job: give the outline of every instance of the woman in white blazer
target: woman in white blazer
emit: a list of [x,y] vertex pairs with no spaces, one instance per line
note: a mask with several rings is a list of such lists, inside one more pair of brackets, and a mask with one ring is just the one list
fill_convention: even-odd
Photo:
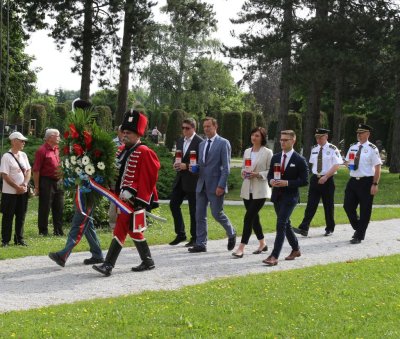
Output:
[[253,229],[259,241],[259,248],[252,254],[259,254],[268,250],[264,237],[262,227],[260,223],[259,212],[264,205],[266,198],[271,198],[271,189],[268,184],[267,177],[273,152],[269,149],[265,147],[267,141],[266,130],[261,127],[256,127],[251,132],[251,141],[253,146],[245,150],[243,158],[242,171],[242,175],[243,181],[240,195],[243,199],[246,210],[241,241],[239,246],[236,251],[231,254],[236,258],[242,258],[244,253],[244,249],[248,242]]

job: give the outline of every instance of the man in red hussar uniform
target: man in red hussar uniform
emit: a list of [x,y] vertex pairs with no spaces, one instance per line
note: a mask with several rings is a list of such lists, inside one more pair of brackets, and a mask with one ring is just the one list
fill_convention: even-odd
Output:
[[[118,156],[119,175],[116,184],[116,192],[123,201],[133,206],[135,211],[143,209],[149,211],[153,208],[158,206],[158,194],[156,188],[156,184],[160,167],[160,163],[155,152],[146,146],[142,144],[140,138],[144,135],[147,124],[147,117],[139,111],[131,110],[125,113],[124,120],[122,126],[124,147],[121,151]],[[111,274],[126,238],[127,234],[132,238],[142,261],[140,265],[131,269],[134,271],[141,271],[153,269],[155,266],[147,243],[143,233],[144,229],[141,227],[137,227],[138,222],[134,220],[134,215],[120,212],[118,215],[116,225],[113,232],[114,236],[103,264],[99,265],[93,265],[92,268],[108,277]]]

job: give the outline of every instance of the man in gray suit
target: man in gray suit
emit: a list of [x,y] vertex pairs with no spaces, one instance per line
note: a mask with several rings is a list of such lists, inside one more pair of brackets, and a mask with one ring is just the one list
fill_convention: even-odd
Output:
[[228,251],[233,250],[236,243],[236,232],[228,218],[223,211],[224,196],[227,191],[227,179],[230,172],[230,167],[231,147],[229,141],[221,137],[217,133],[218,125],[216,119],[207,116],[203,121],[203,129],[207,138],[199,144],[199,177],[196,188],[196,244],[188,249],[189,253],[207,252],[207,207],[210,202],[212,217],[224,227],[228,237]]

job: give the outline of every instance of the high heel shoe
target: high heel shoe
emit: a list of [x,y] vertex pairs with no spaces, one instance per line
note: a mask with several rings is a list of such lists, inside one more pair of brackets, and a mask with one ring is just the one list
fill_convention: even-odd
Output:
[[243,258],[244,253],[238,254],[234,252],[233,251],[232,256],[234,256],[236,258]]
[[266,245],[265,244],[264,248],[260,249],[262,250],[258,249],[257,250],[252,253],[254,254],[262,254],[260,253],[268,251],[268,246]]

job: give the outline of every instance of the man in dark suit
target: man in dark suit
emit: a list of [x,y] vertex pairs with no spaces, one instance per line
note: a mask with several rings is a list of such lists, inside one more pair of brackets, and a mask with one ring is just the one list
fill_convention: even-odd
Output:
[[198,177],[198,173],[193,173],[189,171],[190,157],[191,152],[195,152],[196,158],[196,163],[198,162],[199,144],[204,140],[196,134],[196,121],[192,118],[183,119],[182,126],[183,137],[178,140],[176,145],[176,149],[182,151],[182,158],[180,162],[174,159],[174,168],[177,172],[177,174],[173,185],[173,189],[170,200],[170,208],[174,221],[176,237],[173,241],[168,244],[172,245],[176,245],[187,239],[185,230],[185,226],[181,210],[181,205],[185,197],[187,198],[189,207],[190,217],[190,228],[191,240],[184,246],[189,247],[196,245],[196,186]]
[[217,134],[218,125],[216,119],[210,117],[206,117],[203,122],[203,129],[207,139],[202,142],[199,146],[199,177],[196,189],[196,199],[197,203],[196,210],[196,224],[197,228],[196,237],[196,245],[188,249],[190,253],[207,252],[207,209],[208,203],[210,203],[211,211],[213,217],[225,230],[228,237],[228,250],[233,250],[236,243],[236,232],[229,219],[225,214],[223,210],[224,195],[227,191],[227,181],[230,170],[231,147],[229,141],[223,138]]
[[277,216],[276,235],[273,251],[269,257],[262,262],[269,266],[274,266],[278,264],[278,260],[284,241],[285,235],[292,249],[291,254],[284,259],[287,260],[293,260],[301,255],[297,239],[290,222],[290,217],[295,207],[299,201],[299,187],[308,185],[308,167],[305,158],[293,150],[293,146],[296,141],[296,135],[294,131],[290,130],[281,131],[280,137],[280,141],[282,152],[273,155],[267,178],[270,185],[273,189],[271,199],[274,204],[274,208]]

